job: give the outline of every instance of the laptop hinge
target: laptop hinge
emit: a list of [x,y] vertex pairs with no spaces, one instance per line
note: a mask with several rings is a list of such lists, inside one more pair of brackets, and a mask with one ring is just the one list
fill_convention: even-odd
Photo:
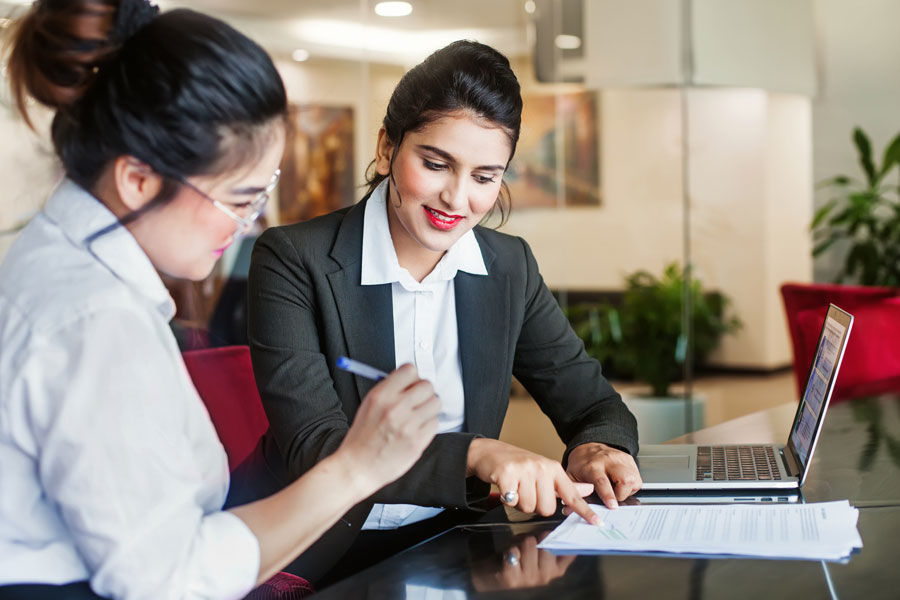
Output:
[[788,476],[799,478],[801,474],[798,466],[795,461],[791,452],[785,446],[779,449],[782,457],[782,461],[788,471]]

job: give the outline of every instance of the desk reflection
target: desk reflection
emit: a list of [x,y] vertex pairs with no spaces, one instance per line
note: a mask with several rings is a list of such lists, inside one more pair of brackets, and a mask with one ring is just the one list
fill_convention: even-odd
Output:
[[[471,589],[478,593],[496,592],[506,590],[518,590],[543,587],[565,575],[569,568],[576,559],[574,555],[560,556],[538,548],[538,544],[551,532],[547,530],[534,534],[515,535],[505,548],[494,546],[489,554],[478,557],[471,557],[469,564]],[[404,600],[466,600],[470,597],[464,589],[449,587],[437,587],[419,584],[406,584]]]
[[472,583],[475,590],[480,592],[537,587],[542,587],[563,576],[576,558],[574,555],[559,556],[547,551],[539,549],[538,545],[550,532],[546,531],[536,535],[525,535],[510,545],[499,559],[496,555],[472,566]]
[[883,444],[888,458],[896,468],[900,468],[900,436],[892,435],[896,428],[897,417],[900,413],[900,397],[884,398],[881,402],[874,398],[858,399],[851,404],[853,418],[855,422],[865,426],[867,436],[859,455],[858,469],[862,472],[868,472],[872,471]]

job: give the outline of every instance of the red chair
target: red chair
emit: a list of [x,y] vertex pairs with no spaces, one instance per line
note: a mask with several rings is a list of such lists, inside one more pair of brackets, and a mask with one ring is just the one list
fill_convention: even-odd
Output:
[[813,359],[818,339],[828,304],[832,303],[854,315],[854,323],[834,392],[833,401],[860,396],[872,395],[900,390],[900,296],[895,288],[867,286],[853,286],[829,284],[788,284],[781,287],[794,358],[793,365],[798,398],[802,395]]
[[248,346],[228,346],[183,352],[184,362],[198,392],[206,406],[229,460],[229,466],[232,470],[249,456],[269,426],[256,385]]
[[[184,352],[182,356],[195,387],[206,406],[216,430],[228,456],[229,466],[232,470],[249,456],[269,426],[256,385],[248,346],[230,346]],[[314,593],[313,587],[304,579],[282,571],[252,591],[244,600],[292,600],[308,597]]]

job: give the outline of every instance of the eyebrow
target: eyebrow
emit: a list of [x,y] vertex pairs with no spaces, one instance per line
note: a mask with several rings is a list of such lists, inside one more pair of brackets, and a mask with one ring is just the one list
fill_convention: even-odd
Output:
[[[451,163],[456,164],[456,159],[449,153],[439,148],[428,145],[419,145],[417,147],[423,150],[428,151],[439,156],[446,161]],[[502,165],[483,165],[475,168],[475,170],[500,171],[504,171],[506,167]]]

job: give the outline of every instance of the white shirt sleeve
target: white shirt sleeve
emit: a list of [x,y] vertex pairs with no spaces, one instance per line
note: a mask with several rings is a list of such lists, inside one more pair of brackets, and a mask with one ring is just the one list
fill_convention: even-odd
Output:
[[253,588],[258,575],[260,550],[255,536],[239,518],[220,510],[228,484],[227,464],[214,431],[202,421],[208,417],[181,364],[170,331],[163,331],[152,314],[125,308],[107,308],[84,317],[30,346],[20,378],[26,388],[20,396],[28,409],[20,412],[39,453],[39,475],[45,495],[56,505],[92,575],[91,586],[97,594],[118,599],[148,599],[241,598]]

